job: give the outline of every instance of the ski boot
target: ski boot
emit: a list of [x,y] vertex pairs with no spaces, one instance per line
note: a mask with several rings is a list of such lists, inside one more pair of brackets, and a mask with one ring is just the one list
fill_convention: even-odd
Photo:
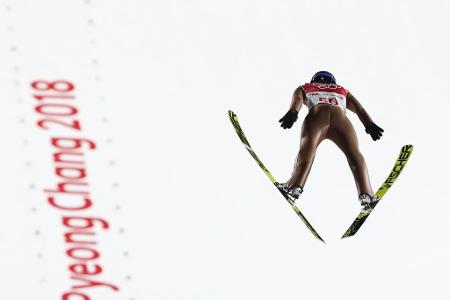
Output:
[[376,195],[372,196],[366,193],[361,193],[359,196],[359,200],[361,204],[363,213],[369,213],[373,209],[380,199]]
[[291,188],[288,187],[287,183],[280,183],[276,182],[275,184],[278,189],[285,195],[288,196],[289,200],[290,200],[291,204],[295,204],[295,202],[303,192],[303,188],[300,186],[295,186]]

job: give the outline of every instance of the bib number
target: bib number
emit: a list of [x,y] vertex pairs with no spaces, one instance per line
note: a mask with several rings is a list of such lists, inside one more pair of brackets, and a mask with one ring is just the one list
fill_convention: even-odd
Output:
[[336,98],[330,98],[320,97],[319,99],[319,103],[325,103],[335,105],[339,105],[339,104]]

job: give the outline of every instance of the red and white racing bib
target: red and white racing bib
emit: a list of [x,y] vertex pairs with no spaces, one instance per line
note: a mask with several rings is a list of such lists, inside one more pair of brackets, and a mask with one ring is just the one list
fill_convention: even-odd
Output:
[[346,98],[349,92],[344,88],[338,85],[334,84],[315,83],[311,84],[307,84],[303,85],[303,89],[306,95],[305,104],[310,109],[316,105],[323,103],[338,106],[344,110],[345,113],[346,107]]

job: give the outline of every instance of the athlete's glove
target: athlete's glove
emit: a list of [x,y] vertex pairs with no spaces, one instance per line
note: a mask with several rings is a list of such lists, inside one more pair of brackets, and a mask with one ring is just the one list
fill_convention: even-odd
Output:
[[378,140],[382,136],[382,132],[384,132],[384,130],[378,126],[373,122],[371,122],[365,127],[366,129],[366,133],[370,134],[372,138],[374,141]]
[[292,109],[288,111],[279,121],[281,123],[281,127],[285,129],[290,128],[292,127],[295,122],[298,118],[298,113],[296,110]]

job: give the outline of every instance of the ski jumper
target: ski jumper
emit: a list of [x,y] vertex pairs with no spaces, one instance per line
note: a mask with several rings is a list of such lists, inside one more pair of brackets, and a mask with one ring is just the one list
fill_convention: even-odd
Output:
[[[315,157],[316,150],[319,145],[324,139],[328,139],[335,143],[344,153],[346,157],[354,177],[357,189],[359,194],[363,193],[373,196],[373,191],[370,184],[366,163],[359,149],[356,133],[350,121],[346,116],[347,101],[357,101],[344,87],[331,83],[307,83],[301,86],[301,91],[294,95],[294,100],[305,104],[310,109],[303,122],[301,134],[300,147],[291,177],[287,182],[288,189],[298,186],[303,189]],[[295,101],[293,107],[296,107]]]

